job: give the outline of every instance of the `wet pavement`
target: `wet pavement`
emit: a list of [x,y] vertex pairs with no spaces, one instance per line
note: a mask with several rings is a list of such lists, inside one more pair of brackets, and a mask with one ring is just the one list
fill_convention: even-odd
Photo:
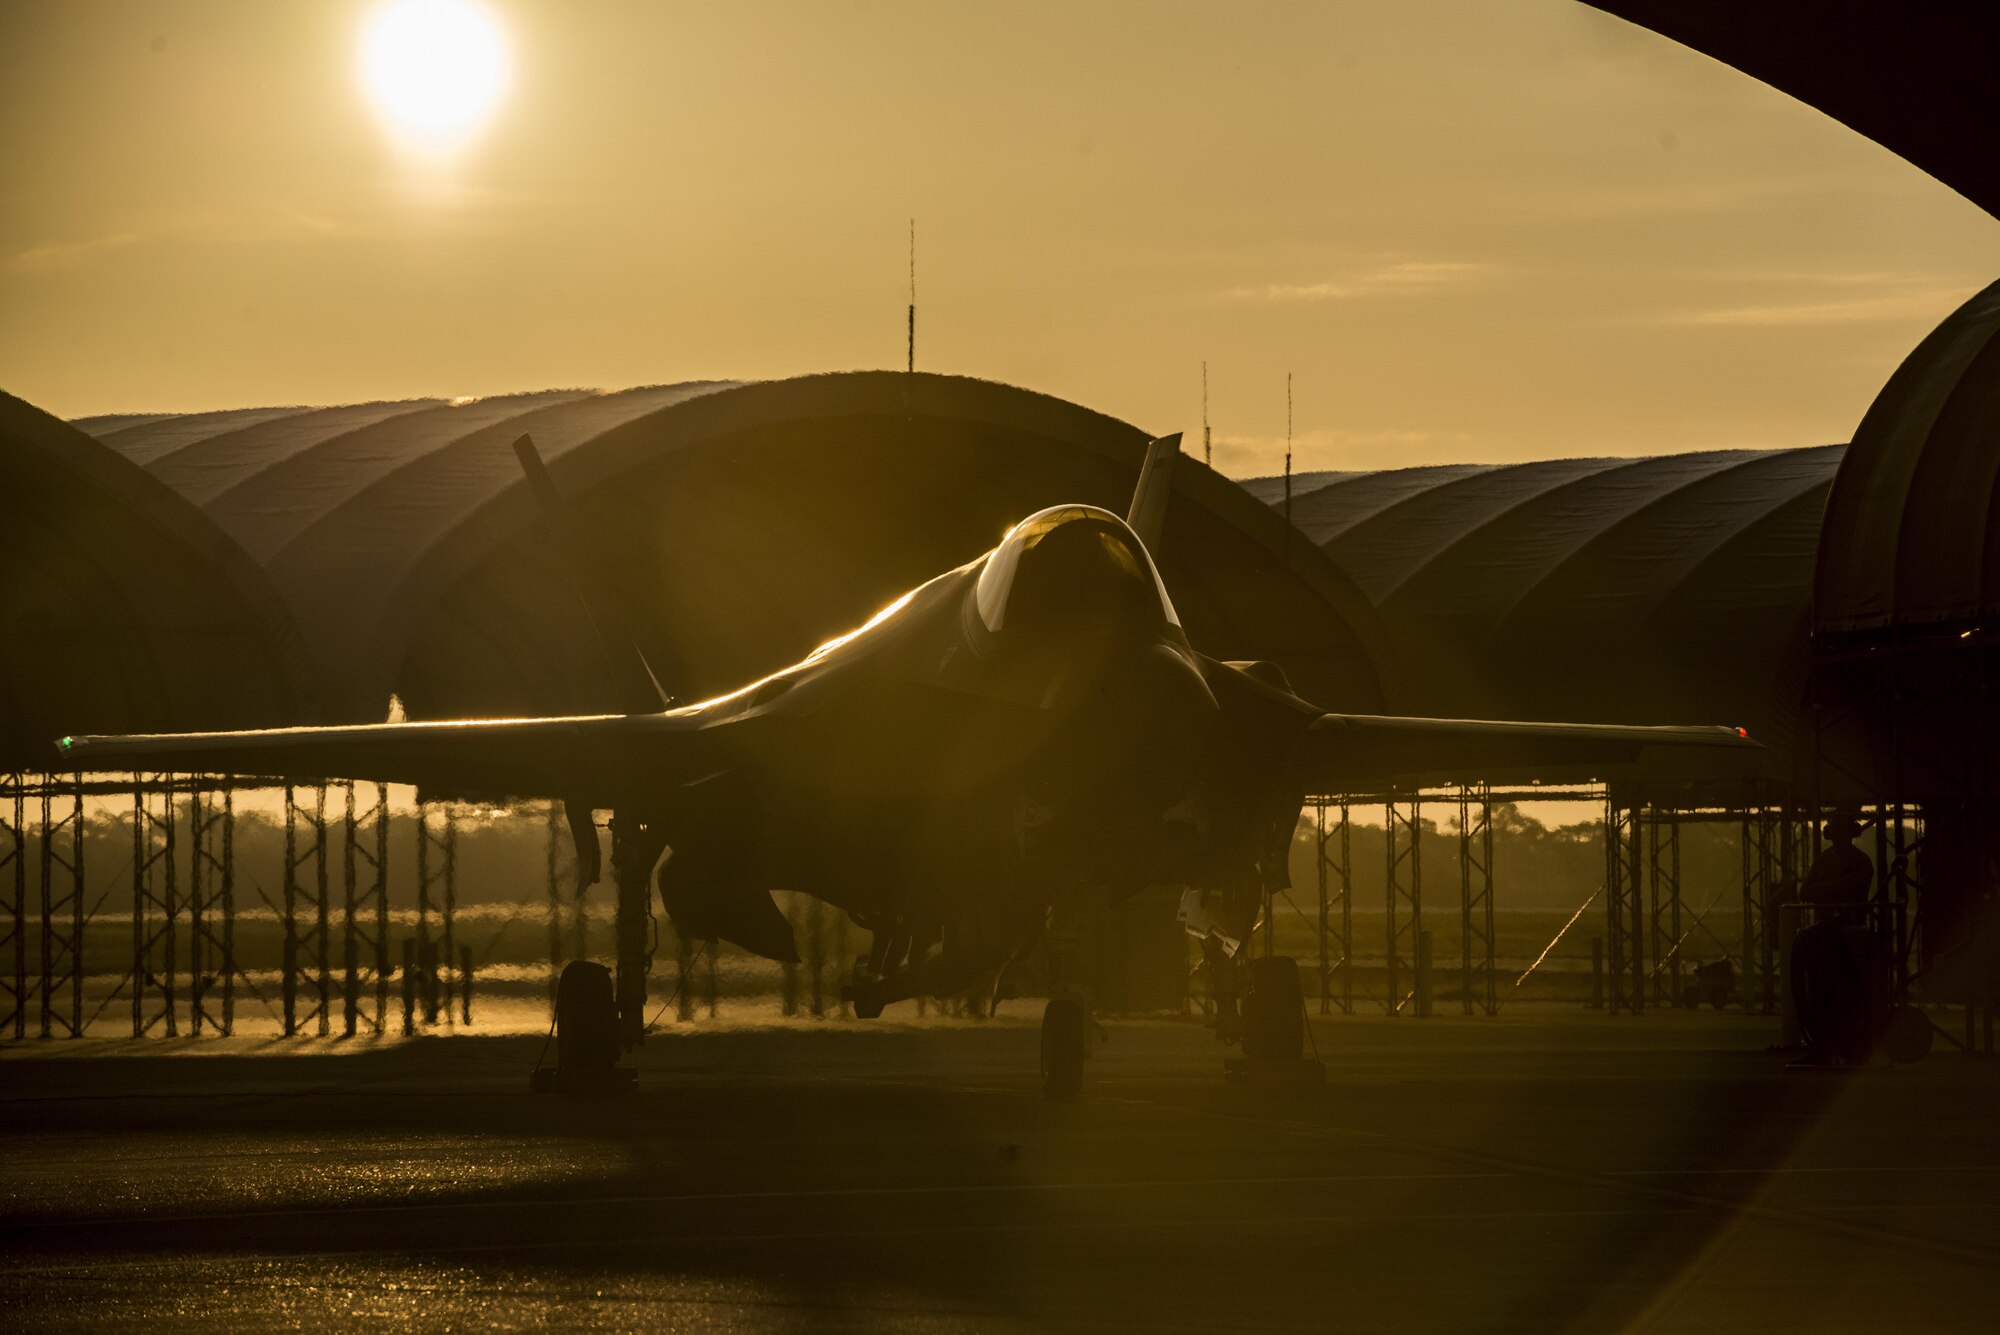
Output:
[[1765,1021],[1707,1014],[1610,1018],[1553,1009],[1487,1018],[1335,1018],[1314,1024],[1329,1082],[1307,1089],[1223,1084],[1220,1050],[1198,1026],[1167,1021],[1113,1023],[1079,1104],[1050,1105],[1034,1091],[1035,1031],[1027,1016],[916,1027],[829,1023],[656,1034],[643,1050],[637,1094],[583,1102],[527,1093],[540,1038],[442,1038],[376,1044],[216,1042],[11,1045],[0,1058],[0,1322],[10,1329],[701,1330],[1986,1330],[2000,1301],[2000,1069],[1945,1051],[1919,1067],[1838,1073],[1784,1071]]

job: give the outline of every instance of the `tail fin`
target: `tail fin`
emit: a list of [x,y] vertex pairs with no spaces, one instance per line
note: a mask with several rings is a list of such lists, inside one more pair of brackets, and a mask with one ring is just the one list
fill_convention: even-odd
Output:
[[1156,553],[1163,537],[1168,500],[1171,493],[1174,461],[1179,457],[1181,434],[1175,433],[1149,442],[1126,521],[1149,552]]
[[541,507],[574,586],[612,668],[622,707],[630,713],[649,712],[669,707],[672,702],[638,645],[629,619],[618,606],[615,598],[594,585],[585,547],[530,435],[523,434],[512,443],[529,487]]

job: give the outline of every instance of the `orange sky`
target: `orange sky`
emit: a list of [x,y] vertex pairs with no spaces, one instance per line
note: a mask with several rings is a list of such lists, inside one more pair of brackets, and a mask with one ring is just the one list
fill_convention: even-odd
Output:
[[1847,129],[1734,71],[1568,0],[1404,0],[1314,4],[488,3],[512,44],[511,85],[497,115],[456,159],[404,153],[363,98],[355,54],[368,3],[12,0],[0,21],[0,386],[61,415],[453,394],[901,365],[907,218],[919,225],[919,366],[1044,389],[1159,431],[1199,429],[1199,363],[1209,360],[1218,467],[1274,472],[1283,444],[1285,370],[1295,370],[1300,469],[1818,443],[1844,439],[1891,368],[1928,327],[2000,271],[2000,222]]

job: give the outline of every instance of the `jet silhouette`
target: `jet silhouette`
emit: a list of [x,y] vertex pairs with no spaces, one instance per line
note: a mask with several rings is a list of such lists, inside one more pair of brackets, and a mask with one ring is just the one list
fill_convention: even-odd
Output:
[[[1306,792],[1358,791],[1413,774],[1522,774],[1627,763],[1652,746],[1752,747],[1738,728],[1635,727],[1329,714],[1293,693],[1275,664],[1216,661],[1192,648],[1155,566],[1179,435],[1152,442],[1127,517],[1081,503],[1046,508],[1019,521],[994,549],[931,579],[799,662],[716,698],[674,707],[615,617],[593,607],[635,711],[618,714],[61,739],[62,762],[73,769],[168,770],[407,783],[438,797],[562,799],[589,881],[601,861],[593,811],[609,810],[619,907],[616,1029],[625,1045],[640,1041],[644,1023],[650,882],[682,939],[722,939],[781,962],[799,958],[772,890],[802,891],[838,907],[873,935],[869,956],[855,962],[847,993],[863,1018],[913,995],[962,995],[1038,946],[1048,954],[1051,997],[1044,1017],[1042,1079],[1052,1095],[1076,1092],[1088,1025],[1088,990],[1073,961],[1089,916],[1149,885],[1186,886],[1184,920],[1204,936],[1210,970],[1232,969],[1270,894],[1288,885],[1288,850]],[[559,536],[564,513],[531,442],[522,436],[515,449]]]

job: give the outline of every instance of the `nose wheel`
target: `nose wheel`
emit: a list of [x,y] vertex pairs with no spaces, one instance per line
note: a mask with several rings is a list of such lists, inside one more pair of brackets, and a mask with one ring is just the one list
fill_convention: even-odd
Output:
[[1041,1026],[1040,1067],[1043,1091],[1050,1099],[1073,1100],[1080,1096],[1089,1032],[1089,1021],[1081,1003],[1071,998],[1057,998],[1047,1002]]

